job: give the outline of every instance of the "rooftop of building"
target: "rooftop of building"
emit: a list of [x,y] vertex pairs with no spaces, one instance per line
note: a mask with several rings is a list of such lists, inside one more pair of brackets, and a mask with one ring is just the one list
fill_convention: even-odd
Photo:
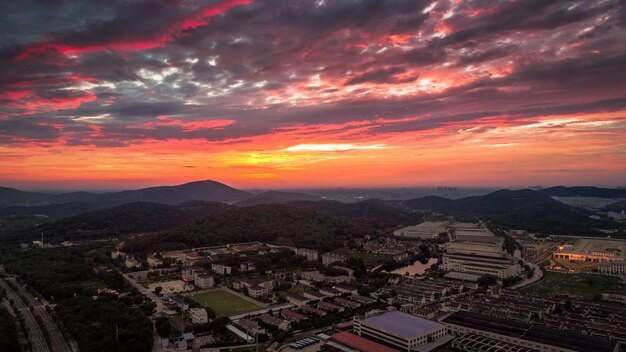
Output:
[[369,326],[397,334],[398,335],[408,338],[426,333],[439,328],[443,327],[443,325],[433,321],[398,311],[390,311],[375,316],[367,317],[361,321]]
[[617,258],[626,259],[626,241],[595,239],[580,239],[572,245],[561,245],[555,253],[577,254],[582,255],[591,255],[595,252],[614,252]]
[[343,331],[345,332],[340,332],[331,336],[331,340],[333,340],[339,343],[364,352],[397,352],[397,350],[386,346],[376,342],[354,334],[349,332]]
[[600,338],[596,338],[579,334],[535,325],[507,319],[497,318],[481,314],[466,312],[455,312],[441,321],[446,324],[452,324],[520,339],[531,341],[547,345],[555,346],[571,350],[582,350],[592,352],[608,352],[613,351],[616,343]]

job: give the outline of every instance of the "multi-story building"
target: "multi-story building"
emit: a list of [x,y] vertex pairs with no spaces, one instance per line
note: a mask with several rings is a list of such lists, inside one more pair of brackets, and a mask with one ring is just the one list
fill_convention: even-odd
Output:
[[300,255],[306,257],[308,261],[317,261],[318,259],[318,252],[315,250],[303,248],[296,248],[295,251],[296,255]]
[[208,316],[207,311],[203,308],[192,308],[188,310],[188,311],[192,321],[192,323],[196,324],[200,324],[207,323],[208,321]]
[[478,242],[451,242],[446,245],[446,252],[442,257],[442,262],[441,269],[449,271],[462,272],[480,275],[488,274],[493,275],[501,279],[519,275],[522,271],[515,258],[511,256],[503,250],[500,243]]
[[240,290],[246,289],[251,297],[258,297],[270,295],[273,291],[273,282],[271,279],[263,278],[244,278],[233,281],[233,288]]
[[140,268],[141,266],[141,262],[140,262],[133,257],[131,256],[127,256],[125,262],[125,266],[130,269],[133,268]]
[[147,258],[147,262],[150,267],[153,268],[159,266],[163,264],[163,260],[154,256],[148,256]]
[[398,311],[391,311],[375,315],[365,316],[356,316],[353,318],[354,326],[354,332],[358,335],[384,343],[400,350],[409,352],[419,350],[419,346],[430,344],[436,345],[440,343],[442,344],[446,342],[447,332],[445,325],[426,319]]
[[417,225],[405,227],[394,231],[394,235],[400,237],[414,238],[427,239],[434,239],[438,238],[441,233],[445,233],[448,222],[436,222],[426,221]]
[[222,275],[230,275],[232,272],[232,267],[224,264],[214,263],[211,266],[211,270],[215,273]]
[[200,274],[195,277],[194,281],[194,285],[198,287],[198,288],[205,289],[211,288],[215,286],[215,282],[214,277],[208,274]]
[[332,253],[326,253],[322,255],[322,263],[324,266],[328,266],[332,264],[333,263],[340,262],[344,262],[347,258],[344,256]]
[[598,272],[602,274],[616,276],[626,276],[626,261],[622,260],[623,261],[604,261],[598,263]]

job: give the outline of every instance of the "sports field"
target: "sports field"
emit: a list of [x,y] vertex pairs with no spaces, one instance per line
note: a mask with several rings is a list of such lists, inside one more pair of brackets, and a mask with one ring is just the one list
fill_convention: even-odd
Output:
[[591,299],[595,296],[604,293],[621,294],[626,296],[626,285],[617,277],[588,274],[567,274],[551,272],[547,272],[545,277],[539,282],[530,285],[522,289],[523,291],[540,293],[555,294],[569,294]]
[[204,307],[208,307],[212,309],[216,312],[216,316],[220,317],[252,311],[261,308],[255,304],[234,295],[226,291],[217,290],[208,292],[201,293],[191,296],[191,299],[197,302]]

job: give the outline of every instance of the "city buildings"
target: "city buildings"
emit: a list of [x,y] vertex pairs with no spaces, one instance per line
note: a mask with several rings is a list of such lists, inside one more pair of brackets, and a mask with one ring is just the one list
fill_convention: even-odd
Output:
[[446,232],[446,228],[449,223],[447,222],[436,222],[426,221],[417,225],[405,227],[394,231],[394,235],[400,237],[414,238],[427,239],[434,239],[439,238],[440,234]]
[[409,314],[398,311],[391,311],[369,316],[354,316],[354,331],[357,335],[378,341],[408,352],[416,350],[419,346],[430,344],[434,347],[440,343],[442,344],[447,342],[447,330],[445,325]]

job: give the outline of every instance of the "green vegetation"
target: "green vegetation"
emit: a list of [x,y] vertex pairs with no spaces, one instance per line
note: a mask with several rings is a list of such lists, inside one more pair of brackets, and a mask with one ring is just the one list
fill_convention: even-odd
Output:
[[342,246],[351,239],[369,234],[375,235],[376,231],[360,224],[340,219],[312,210],[285,205],[261,205],[257,206],[230,210],[195,223],[172,230],[154,234],[137,237],[126,242],[127,251],[136,252],[158,251],[250,241],[272,242],[281,245],[285,245],[319,249],[325,251],[330,251]]
[[226,291],[218,290],[198,294],[191,296],[192,300],[200,304],[201,306],[210,308],[215,311],[217,317],[223,317],[235,314],[243,313],[259,309],[260,307],[257,305]]
[[212,215],[220,213],[229,208],[226,204],[214,202],[202,202],[198,201],[175,206],[171,205],[143,202],[129,203],[111,208],[91,211],[33,228],[22,230],[3,236],[3,240],[24,241],[35,239],[43,232],[48,240],[59,242],[66,240],[97,239],[129,234],[159,231],[175,228]]
[[4,307],[0,306],[0,351],[7,352],[19,352],[20,349],[17,330],[14,317],[10,315],[10,314]]
[[523,288],[522,290],[528,292],[552,294],[567,294],[574,295],[590,299],[596,298],[603,293],[619,294],[626,295],[626,284],[623,284],[618,277],[589,274],[567,274],[551,272],[547,272],[545,277],[539,282]]
[[[128,287],[121,275],[109,267],[111,261],[102,248],[84,248],[74,247],[70,249],[44,250],[34,250],[16,253],[3,253],[3,261],[7,270],[26,280],[29,285],[51,302],[56,303],[55,311],[66,329],[76,339],[82,352],[128,351],[138,352],[152,350],[152,324],[148,317],[156,306],[133,288]],[[97,292],[99,288],[109,288],[127,294],[122,296]],[[120,338],[116,340],[116,328]],[[98,273],[94,272],[94,268],[99,268]]]

